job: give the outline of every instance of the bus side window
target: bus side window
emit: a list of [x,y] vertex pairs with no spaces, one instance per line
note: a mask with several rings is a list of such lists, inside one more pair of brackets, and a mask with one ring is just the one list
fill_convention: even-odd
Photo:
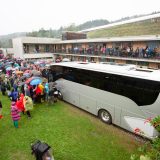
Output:
[[65,68],[64,73],[63,71],[64,79],[75,82],[75,77],[73,71],[73,69],[69,68]]

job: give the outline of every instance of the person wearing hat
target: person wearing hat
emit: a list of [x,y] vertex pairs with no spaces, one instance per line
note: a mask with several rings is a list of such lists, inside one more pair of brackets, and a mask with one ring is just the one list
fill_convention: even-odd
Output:
[[15,128],[19,128],[18,123],[18,122],[20,119],[20,109],[19,111],[16,105],[16,103],[17,102],[13,101],[11,103],[11,115],[13,122]]

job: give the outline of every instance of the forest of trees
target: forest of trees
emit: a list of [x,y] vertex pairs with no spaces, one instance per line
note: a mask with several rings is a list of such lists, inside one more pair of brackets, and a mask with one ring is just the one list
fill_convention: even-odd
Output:
[[24,36],[41,37],[57,38],[61,38],[62,32],[65,31],[79,31],[85,29],[92,28],[90,27],[95,27],[107,24],[109,23],[109,21],[100,19],[101,20],[98,20],[88,21],[82,24],[76,26],[74,23],[66,27],[61,27],[57,30],[53,29],[46,30],[42,28],[38,31],[33,31],[28,33],[24,32],[20,33],[15,33],[3,36],[0,36],[0,48],[11,48],[12,46],[12,38],[15,38],[20,36]]
[[45,30],[42,28],[38,31],[34,31],[29,33],[28,32],[26,36],[39,37],[45,37],[56,38],[60,38],[62,34],[62,32],[67,31],[76,31],[74,32],[90,28],[104,25],[109,24],[109,21],[100,19],[101,20],[98,20],[88,21],[82,24],[76,26],[74,23],[66,27],[61,27],[57,30],[49,29],[51,30]]

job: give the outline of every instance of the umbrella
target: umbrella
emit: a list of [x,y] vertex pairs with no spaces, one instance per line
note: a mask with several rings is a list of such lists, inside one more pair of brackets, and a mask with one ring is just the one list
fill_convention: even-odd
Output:
[[56,63],[62,62],[61,61],[58,57],[56,60]]
[[17,66],[16,65],[15,69],[19,69],[21,67]]
[[16,63],[15,62],[14,67],[19,67],[19,65],[20,64]]
[[29,82],[35,78],[32,77],[30,78],[25,81],[26,84],[31,83]]
[[36,70],[32,70],[31,72],[33,76],[41,76],[41,72]]
[[12,69],[12,67],[7,67],[6,70],[7,71]]
[[23,76],[30,77],[30,73],[23,73]]
[[29,74],[25,74],[27,75],[22,75],[25,76],[26,78],[30,78],[32,76]]
[[4,63],[7,65],[8,65],[12,64],[9,62]]
[[21,71],[25,71],[27,68],[22,66],[20,67]]
[[34,77],[35,76],[41,76],[42,75],[40,71],[36,71],[38,72],[32,73]]
[[24,79],[30,78],[25,75],[24,75],[20,77],[20,80],[26,80]]
[[35,79],[34,79],[30,81],[30,85],[37,85],[41,83],[42,83],[42,79],[41,78],[37,78]]
[[18,75],[22,75],[23,73],[23,71],[16,71],[17,76]]
[[6,65],[5,63],[5,68],[11,67],[11,65]]
[[33,74],[39,71],[35,70],[31,70],[32,75]]
[[70,59],[66,58],[65,58],[61,61],[64,62],[70,62]]
[[28,84],[29,83],[34,79],[42,79],[39,77],[29,77],[31,78],[27,79],[25,83]]
[[24,73],[24,74],[27,73],[31,73],[31,70],[26,70]]

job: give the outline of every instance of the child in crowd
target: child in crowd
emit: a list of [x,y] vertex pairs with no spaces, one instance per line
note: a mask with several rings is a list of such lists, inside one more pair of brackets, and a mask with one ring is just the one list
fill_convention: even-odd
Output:
[[18,122],[20,119],[20,109],[19,111],[16,105],[16,103],[17,102],[13,101],[11,103],[11,114],[12,118],[15,128],[19,128],[18,123]]

